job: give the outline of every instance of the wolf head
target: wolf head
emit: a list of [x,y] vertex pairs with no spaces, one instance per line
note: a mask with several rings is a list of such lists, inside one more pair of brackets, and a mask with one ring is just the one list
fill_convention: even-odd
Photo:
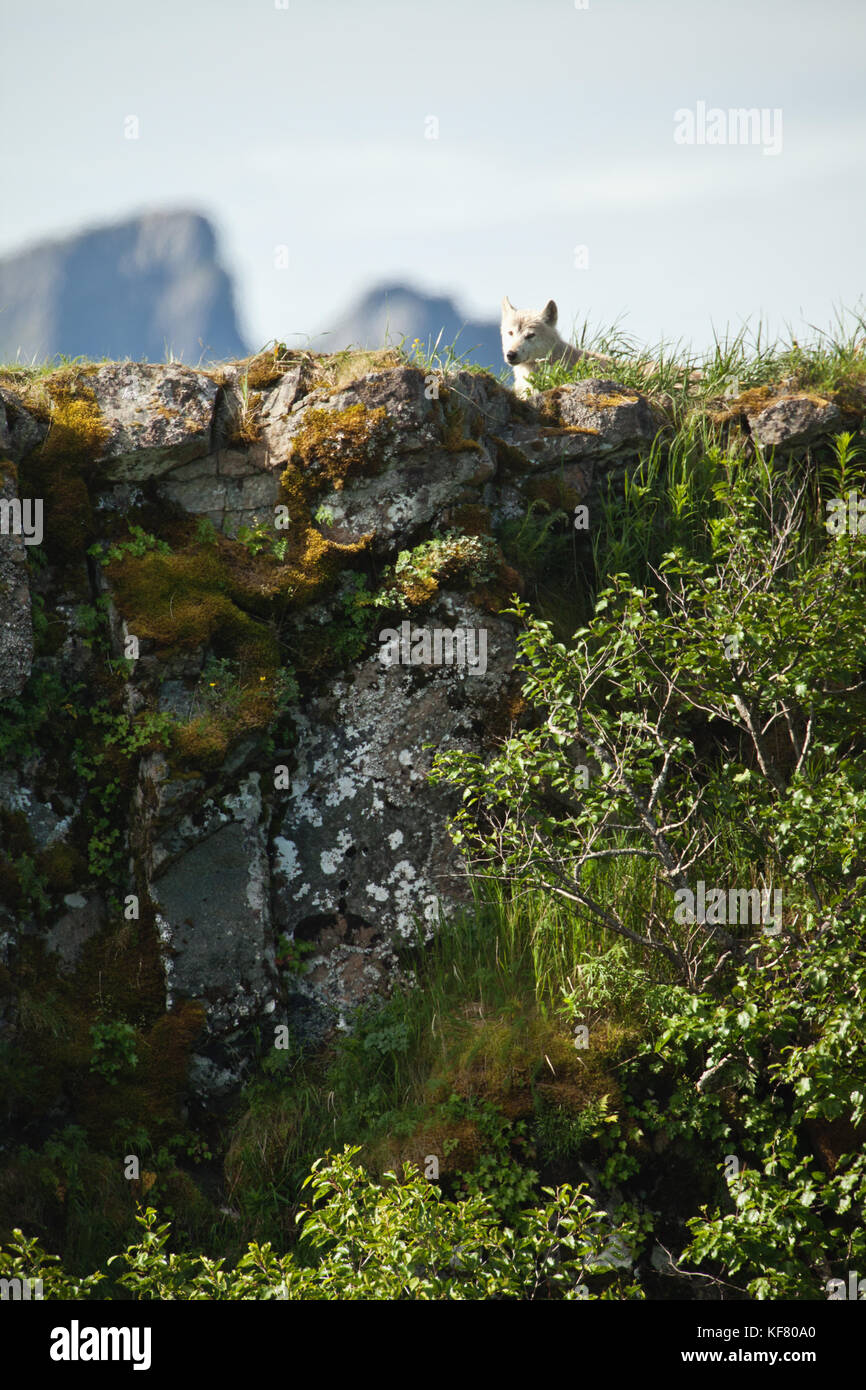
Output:
[[517,310],[505,296],[502,301],[501,333],[503,353],[506,362],[512,366],[541,359],[547,356],[560,341],[556,328],[558,312],[555,302],[551,299],[540,312]]

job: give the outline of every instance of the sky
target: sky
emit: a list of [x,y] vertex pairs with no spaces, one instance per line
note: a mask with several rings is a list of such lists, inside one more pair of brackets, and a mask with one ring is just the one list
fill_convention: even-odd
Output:
[[[294,346],[329,328],[361,292],[388,279],[451,295],[468,317],[497,318],[503,294],[521,309],[557,299],[561,330],[618,324],[641,344],[691,342],[698,351],[745,323],[777,333],[829,329],[840,311],[862,309],[866,292],[866,4],[853,0],[368,0],[41,0],[38,5],[0,0],[0,39],[4,56],[0,109],[5,134],[0,212],[0,255],[45,238],[154,209],[199,209],[215,222],[223,262],[235,280],[242,333],[254,349],[277,337]],[[741,138],[728,114],[739,107],[762,111],[764,127]]]

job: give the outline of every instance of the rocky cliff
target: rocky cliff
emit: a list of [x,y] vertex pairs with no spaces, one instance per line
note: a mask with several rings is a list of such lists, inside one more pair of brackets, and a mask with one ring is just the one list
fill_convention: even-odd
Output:
[[[0,374],[0,692],[0,1020],[10,1047],[25,1034],[40,1086],[14,1102],[22,1118],[89,1104],[83,1075],[97,1024],[133,1017],[143,1040],[139,1072],[122,1105],[157,1108],[167,1091],[209,1101],[237,1085],[257,1035],[282,1027],[313,1040],[348,1025],[354,1008],[399,979],[405,955],[436,930],[439,913],[466,902],[465,868],[446,830],[453,802],[424,777],[437,747],[457,746],[485,752],[521,715],[513,622],[502,611],[528,575],[521,561],[552,529],[578,545],[607,485],[615,485],[664,425],[669,401],[654,402],[612,381],[585,380],[522,403],[484,373],[427,374],[390,353],[324,356],[284,352],[204,370],[130,362]],[[800,441],[835,425],[837,406],[807,396],[755,401],[728,414],[756,435]]]

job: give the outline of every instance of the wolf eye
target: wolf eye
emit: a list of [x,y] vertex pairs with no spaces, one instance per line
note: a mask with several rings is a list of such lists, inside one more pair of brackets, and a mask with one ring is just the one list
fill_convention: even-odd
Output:
[[508,332],[508,336],[513,336],[513,330],[509,330]]
[[528,339],[534,338],[535,334],[534,332],[528,332],[525,334],[525,338]]

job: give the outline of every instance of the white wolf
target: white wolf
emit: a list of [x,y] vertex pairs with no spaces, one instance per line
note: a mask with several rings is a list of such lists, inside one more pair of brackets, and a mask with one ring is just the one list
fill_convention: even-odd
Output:
[[502,301],[501,331],[503,354],[507,363],[514,368],[515,392],[522,399],[530,394],[529,377],[541,360],[562,361],[570,367],[585,358],[591,358],[608,367],[612,360],[601,354],[577,348],[565,342],[556,329],[558,310],[554,301],[550,299],[541,311],[517,310],[505,296]]
[[[506,362],[514,369],[515,393],[523,399],[530,394],[529,377],[543,359],[563,362],[570,367],[586,358],[596,361],[603,367],[611,367],[612,359],[602,354],[572,346],[562,339],[556,328],[558,312],[555,302],[550,299],[541,311],[517,310],[505,296],[502,301],[501,333],[503,352]],[[704,379],[701,370],[677,368],[680,378],[687,376],[689,381],[696,382]],[[660,369],[656,361],[640,360],[637,364],[645,376]]]

